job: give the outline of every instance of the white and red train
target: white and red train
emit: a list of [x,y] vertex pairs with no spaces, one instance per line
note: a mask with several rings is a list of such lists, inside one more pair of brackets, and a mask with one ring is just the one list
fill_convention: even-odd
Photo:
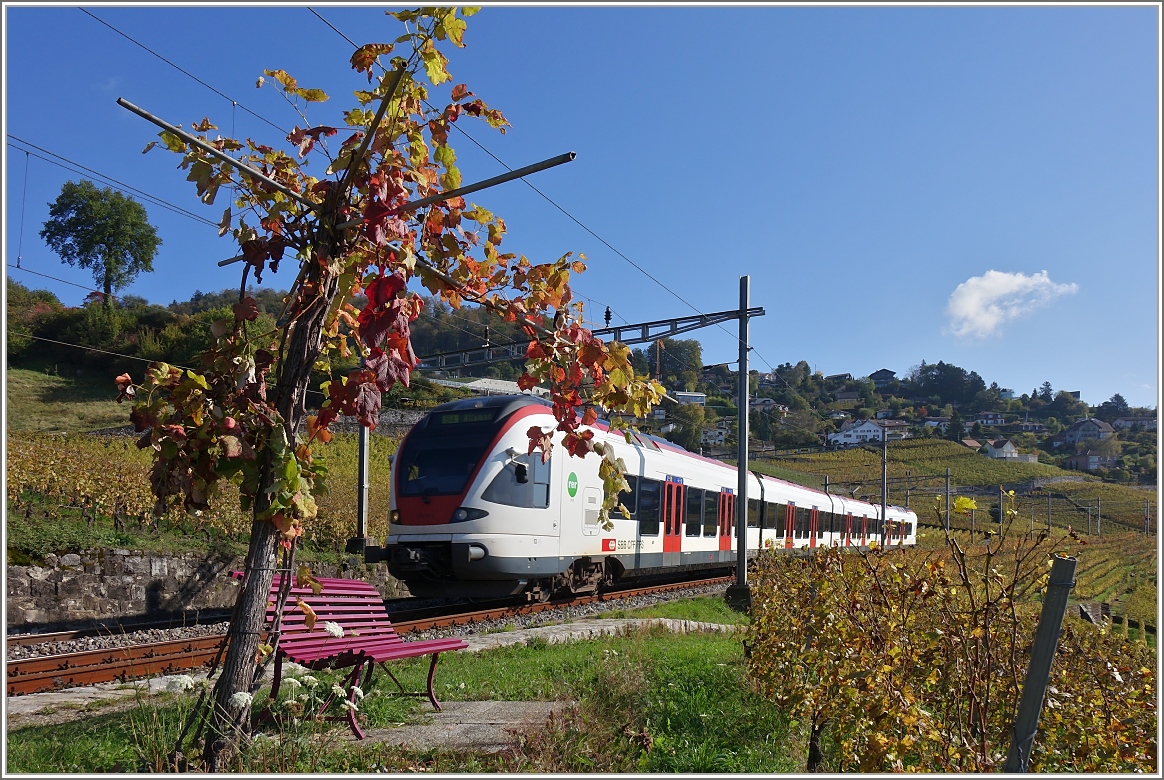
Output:
[[[366,548],[368,562],[387,561],[391,575],[405,582],[414,596],[489,598],[519,596],[542,601],[557,591],[592,592],[617,580],[678,571],[729,569],[735,565],[736,469],[658,438],[637,434],[632,444],[600,420],[593,427],[595,440],[607,443],[625,463],[631,490],[620,497],[629,514],[612,516],[613,530],[604,530],[598,519],[604,491],[598,474],[599,456],[571,457],[559,446],[545,464],[539,451],[527,456],[529,427],[538,425],[547,431],[557,426],[547,403],[530,395],[465,399],[437,406],[406,435],[393,461],[389,535],[384,548]],[[796,550],[833,545],[858,548],[882,540],[881,506],[814,490],[752,472],[749,476],[746,544],[750,550],[773,547]],[[918,518],[908,509],[887,507],[886,545],[914,545]]]

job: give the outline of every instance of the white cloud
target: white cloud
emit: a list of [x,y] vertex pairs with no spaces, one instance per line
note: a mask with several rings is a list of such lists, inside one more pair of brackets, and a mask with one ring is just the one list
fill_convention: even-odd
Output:
[[959,285],[949,297],[945,313],[950,317],[950,326],[943,331],[964,338],[983,338],[1000,333],[1003,325],[1028,314],[1060,296],[1077,292],[1079,287],[1076,283],[1062,284],[1053,283],[1045,270],[1030,276],[1020,273],[1009,273],[991,270],[980,276],[972,277]]

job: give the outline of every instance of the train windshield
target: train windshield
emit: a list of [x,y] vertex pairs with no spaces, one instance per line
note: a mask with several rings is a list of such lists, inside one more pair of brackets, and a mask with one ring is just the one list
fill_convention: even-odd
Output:
[[397,484],[399,496],[431,496],[458,495],[464,492],[468,480],[482,459],[496,432],[494,421],[496,409],[468,412],[435,413],[427,425],[414,431],[408,437],[398,458]]

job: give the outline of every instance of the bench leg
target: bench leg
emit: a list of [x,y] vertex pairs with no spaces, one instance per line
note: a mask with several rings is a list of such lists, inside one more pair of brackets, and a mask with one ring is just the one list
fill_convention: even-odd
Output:
[[427,692],[431,703],[437,711],[441,711],[442,708],[435,696],[433,687],[435,672],[440,653],[433,653],[427,680]]
[[356,694],[352,689],[358,685],[360,681],[360,674],[363,669],[363,663],[356,666],[345,682],[348,692],[347,700],[352,706],[348,708],[347,715],[347,721],[353,733],[358,740],[362,740],[366,737],[359,725],[357,720],[356,699]]

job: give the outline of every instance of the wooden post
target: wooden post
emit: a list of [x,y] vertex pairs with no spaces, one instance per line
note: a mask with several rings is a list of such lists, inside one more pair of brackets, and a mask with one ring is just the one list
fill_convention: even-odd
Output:
[[1018,712],[1012,732],[1012,739],[1003,771],[1011,773],[1028,771],[1031,750],[1036,733],[1044,696],[1050,677],[1050,669],[1058,642],[1077,563],[1074,557],[1057,557],[1053,559],[1052,567],[1031,654],[1031,658],[1024,684]]

